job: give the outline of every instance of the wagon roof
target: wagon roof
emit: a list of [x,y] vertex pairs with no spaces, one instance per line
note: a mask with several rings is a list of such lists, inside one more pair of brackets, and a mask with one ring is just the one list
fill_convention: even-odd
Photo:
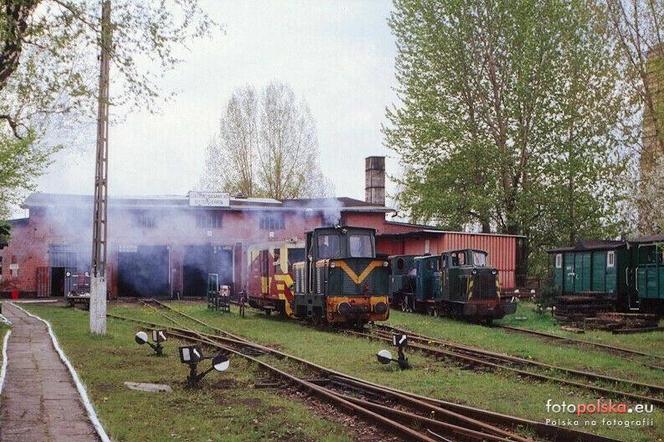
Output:
[[548,253],[552,253],[576,251],[595,250],[611,250],[626,246],[625,245],[625,241],[621,240],[586,240],[577,242],[575,246],[571,246],[554,248],[547,250]]

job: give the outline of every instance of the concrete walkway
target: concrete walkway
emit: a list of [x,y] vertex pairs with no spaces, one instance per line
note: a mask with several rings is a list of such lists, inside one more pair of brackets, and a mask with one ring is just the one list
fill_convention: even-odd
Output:
[[71,442],[98,441],[99,439],[90,421],[68,370],[59,357],[53,345],[45,324],[38,320],[30,317],[14,306],[4,302],[3,313],[13,324],[7,350],[8,364],[4,387],[0,399],[0,442],[65,441]]

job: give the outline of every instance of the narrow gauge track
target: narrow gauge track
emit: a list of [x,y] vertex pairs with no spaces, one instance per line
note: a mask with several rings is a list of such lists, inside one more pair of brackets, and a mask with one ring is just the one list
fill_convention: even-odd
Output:
[[[408,335],[410,347],[435,357],[441,357],[455,360],[475,366],[481,366],[509,371],[525,377],[572,386],[601,393],[613,397],[627,398],[641,402],[647,402],[659,405],[664,405],[664,386],[641,383],[635,381],[607,376],[592,372],[570,369],[518,357],[490,351],[437,339],[415,333],[396,327],[381,324],[373,326],[373,330],[364,332],[356,331],[345,331],[345,333],[361,337],[391,342],[393,333],[403,333]],[[541,371],[556,372],[570,377],[583,378],[593,382],[607,383],[624,387],[634,387],[649,393],[648,395],[616,390],[599,385],[572,380],[565,378],[553,377]],[[525,367],[537,369],[541,372],[525,371]]]
[[[491,327],[503,329],[512,332],[524,334],[541,338],[553,340],[576,346],[583,346],[594,347],[610,353],[644,357],[655,360],[664,361],[664,356],[656,355],[627,348],[585,340],[566,337],[561,336],[550,333],[511,326],[503,325],[492,325]],[[645,364],[653,368],[663,369],[663,366]]]
[[[274,376],[326,400],[343,409],[353,411],[362,417],[410,440],[451,440],[439,434],[453,435],[454,440],[512,440],[521,441],[532,440],[516,434],[509,430],[526,429],[543,440],[580,440],[594,442],[609,441],[613,439],[563,427],[557,427],[538,422],[435,399],[368,382],[321,366],[311,362],[247,340],[219,329],[157,301],[153,303],[183,318],[215,331],[218,335],[209,334],[179,326],[174,327],[108,314],[112,318],[126,320],[152,328],[163,328],[170,336],[191,342],[196,342],[229,352],[252,361],[264,368]],[[283,360],[294,362],[315,372],[317,381],[310,381],[283,371],[260,360],[255,355],[267,354]],[[161,316],[176,324],[180,322],[160,311]]]

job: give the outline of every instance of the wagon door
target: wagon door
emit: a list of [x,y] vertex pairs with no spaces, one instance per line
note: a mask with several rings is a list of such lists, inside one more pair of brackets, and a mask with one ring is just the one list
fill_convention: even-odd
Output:
[[574,271],[575,275],[574,284],[574,291],[578,293],[590,291],[591,271],[591,262],[589,253],[576,253],[574,261]]
[[564,288],[563,293],[573,293],[575,290],[575,257],[574,253],[564,253]]

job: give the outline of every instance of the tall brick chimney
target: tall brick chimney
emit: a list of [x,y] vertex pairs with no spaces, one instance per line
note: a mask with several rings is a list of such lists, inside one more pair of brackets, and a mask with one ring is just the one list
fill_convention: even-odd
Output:
[[365,201],[370,204],[385,206],[385,156],[372,156],[365,159]]

